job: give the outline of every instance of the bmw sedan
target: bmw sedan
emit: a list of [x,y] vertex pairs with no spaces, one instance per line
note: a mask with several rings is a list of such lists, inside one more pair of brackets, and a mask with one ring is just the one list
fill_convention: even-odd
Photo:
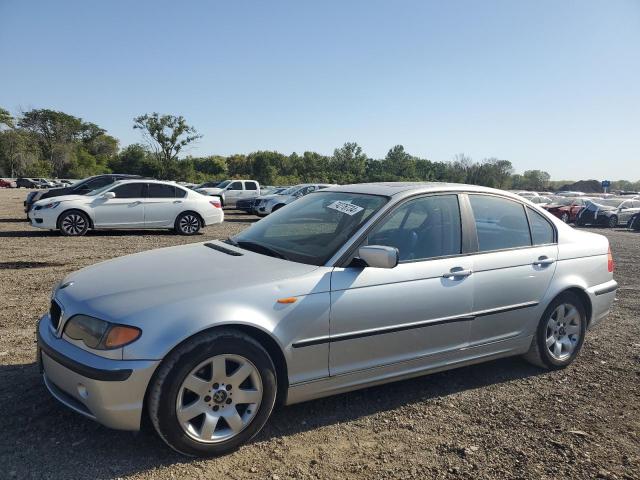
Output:
[[265,425],[276,403],[289,404],[517,354],[543,369],[561,369],[574,362],[590,329],[606,318],[615,296],[614,264],[606,237],[576,230],[517,195],[482,187],[436,183],[428,184],[391,183],[340,186],[314,192],[287,206],[226,241],[210,241],[144,252],[108,261],[72,273],[53,289],[50,311],[40,319],[37,329],[39,359],[45,384],[55,398],[78,413],[115,429],[139,430],[143,415],[148,416],[158,435],[171,447],[182,454],[202,456],[226,453],[251,439]]
[[95,190],[85,195],[68,195],[48,198],[35,202],[28,215],[32,226],[47,229],[60,231],[64,236],[82,236],[90,229],[171,229],[182,235],[196,235],[203,226],[222,222],[224,217],[220,200],[202,195],[174,183],[143,179],[119,181]]

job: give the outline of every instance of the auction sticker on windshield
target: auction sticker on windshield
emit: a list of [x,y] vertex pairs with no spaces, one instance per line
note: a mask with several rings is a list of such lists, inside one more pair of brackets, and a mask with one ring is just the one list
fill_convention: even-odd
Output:
[[363,210],[363,208],[345,201],[335,201],[327,206],[327,208],[330,208],[351,216]]

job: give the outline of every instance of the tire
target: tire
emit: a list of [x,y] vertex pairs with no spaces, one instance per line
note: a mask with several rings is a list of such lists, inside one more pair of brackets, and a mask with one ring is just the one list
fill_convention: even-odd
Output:
[[197,234],[200,230],[202,226],[202,221],[198,214],[188,211],[180,214],[176,219],[174,229],[178,234],[183,235],[189,236]]
[[564,223],[568,224],[570,219],[570,218],[569,214],[565,212],[561,215],[561,219]]
[[636,231],[640,230],[640,216],[634,216],[629,220],[628,224],[628,228],[632,230],[636,230]]
[[[253,338],[232,329],[222,329],[201,334],[191,338],[181,345],[164,360],[151,381],[148,398],[148,412],[152,423],[159,436],[172,448],[182,454],[192,456],[215,456],[230,452],[247,442],[259,432],[267,421],[273,409],[276,400],[277,382],[274,364],[265,349]],[[227,358],[225,375],[215,375],[216,368],[212,365],[210,370],[201,366],[213,359],[218,363],[220,358]],[[245,367],[252,371],[247,377],[252,388],[247,389],[246,380],[231,386],[233,375]],[[233,393],[252,394],[251,400],[260,399],[254,404],[233,403]],[[190,380],[196,378],[197,388],[203,388],[200,395],[195,395],[184,384]],[[236,371],[229,369],[235,359],[245,361]],[[213,431],[209,423],[211,435],[205,434],[205,418],[214,424]],[[242,423],[242,428],[235,432],[231,425],[238,427],[238,418]],[[189,420],[189,417],[201,409],[205,410]],[[226,418],[234,418],[233,422],[227,423]],[[233,436],[226,438],[226,432],[230,432]],[[188,395],[190,403],[183,403]],[[210,419],[218,417],[217,424]],[[199,435],[204,435],[208,440],[203,440]],[[180,412],[181,404],[185,412]]]
[[90,221],[88,217],[85,213],[78,210],[70,210],[65,212],[64,212],[59,216],[58,223],[58,229],[63,236],[82,236],[86,234],[90,226]]
[[285,206],[284,204],[280,204],[276,205],[272,208],[271,213],[275,212],[276,211]]
[[617,226],[618,222],[618,218],[615,214],[608,218],[607,225],[610,228],[614,228]]
[[[587,320],[585,307],[580,297],[571,292],[565,292],[554,299],[544,312],[536,330],[530,349],[524,356],[527,361],[537,366],[548,369],[563,369],[573,362],[581,350],[585,337]],[[565,311],[562,321],[563,326],[560,327],[559,312]],[[556,349],[558,344],[561,344],[560,350]]]

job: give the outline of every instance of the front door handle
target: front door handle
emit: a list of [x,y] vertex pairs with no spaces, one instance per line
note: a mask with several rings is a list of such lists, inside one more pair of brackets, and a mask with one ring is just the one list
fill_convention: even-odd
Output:
[[547,257],[548,256],[542,256],[532,263],[533,266],[547,266],[552,264],[555,263],[555,259]]
[[470,269],[464,269],[461,267],[453,267],[449,272],[442,275],[443,278],[448,278],[467,277],[469,276],[474,272]]
[[134,206],[138,205],[142,203],[141,201],[135,201],[130,205]]
[[172,203],[177,204],[179,204],[183,202],[180,200],[176,200]]

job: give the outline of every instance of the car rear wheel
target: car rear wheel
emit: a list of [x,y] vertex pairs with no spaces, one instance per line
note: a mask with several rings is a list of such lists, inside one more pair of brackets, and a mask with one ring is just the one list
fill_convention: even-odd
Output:
[[586,331],[586,325],[587,321],[585,308],[581,298],[571,292],[565,292],[556,298],[546,309],[540,321],[529,351],[524,356],[527,361],[542,368],[557,369],[566,367],[576,358],[583,344]]
[[607,224],[609,228],[613,228],[617,226],[618,222],[618,218],[616,215],[612,215],[608,220]]
[[570,218],[569,214],[565,212],[561,216],[561,220],[565,223],[569,223]]
[[275,404],[277,385],[274,365],[266,350],[252,338],[240,332],[225,329],[201,334],[187,341],[164,360],[152,382],[149,395],[149,415],[158,434],[173,449],[183,454],[195,456],[210,456],[223,454],[233,450],[249,440],[260,431],[268,419]]
[[62,213],[57,224],[62,235],[67,236],[80,236],[85,235],[89,228],[90,224],[89,218],[82,212],[74,210]]
[[193,235],[197,234],[200,230],[201,226],[201,221],[198,215],[193,212],[184,212],[179,215],[176,220],[175,224],[175,228],[176,232],[182,235]]

